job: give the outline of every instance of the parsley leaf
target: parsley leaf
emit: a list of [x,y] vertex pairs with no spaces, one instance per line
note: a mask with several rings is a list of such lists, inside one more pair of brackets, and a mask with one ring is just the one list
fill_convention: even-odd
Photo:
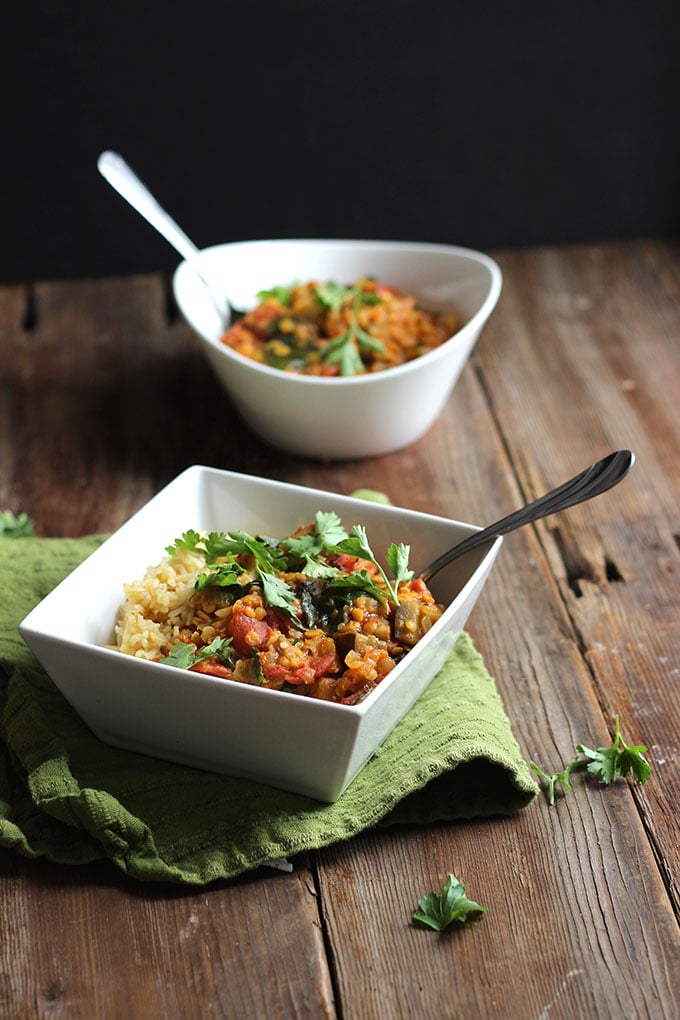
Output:
[[376,559],[370,547],[365,529],[362,525],[353,525],[349,537],[337,544],[335,550],[342,553],[346,553],[371,562],[376,566],[385,583],[390,600],[398,607],[399,601],[395,589],[381,566]]
[[285,559],[277,545],[270,540],[254,537],[243,531],[231,531],[222,540],[219,547],[221,555],[229,555],[236,556],[244,553],[252,555],[259,567],[268,572],[273,572],[278,569],[285,569]]
[[333,338],[325,348],[323,356],[325,361],[329,364],[338,364],[340,368],[340,374],[344,377],[360,374],[364,369],[364,365],[354,340],[354,335],[351,329]]
[[332,338],[325,347],[322,358],[329,364],[339,364],[341,376],[352,376],[363,372],[365,368],[360,351],[362,349],[379,353],[385,353],[384,345],[359,325],[358,314],[361,306],[365,304],[376,305],[382,300],[374,291],[363,291],[363,280],[359,279],[352,287],[345,287],[333,281],[329,281],[324,285],[316,285],[315,292],[320,303],[331,310],[337,312],[346,304],[351,303],[351,314],[349,328],[341,334]]
[[560,781],[564,786],[566,792],[571,792],[572,789],[569,782],[569,777],[571,770],[577,764],[576,760],[568,765],[560,772],[548,774],[543,771],[533,762],[530,763],[531,768],[543,779],[547,782],[548,786],[547,793],[549,804],[554,806],[555,800],[555,784]]
[[259,568],[257,572],[260,578],[262,583],[265,602],[270,606],[283,609],[289,611],[295,601],[296,597],[294,592],[290,585],[282,579]]
[[328,586],[331,591],[343,594],[350,599],[361,592],[374,598],[384,606],[387,601],[384,591],[365,569],[348,573],[342,571],[336,576],[330,579]]
[[182,534],[180,538],[175,539],[174,543],[166,547],[166,551],[170,556],[175,555],[179,550],[183,549],[204,554],[204,549],[198,549],[199,543],[203,543],[203,536],[198,532],[190,528]]
[[467,898],[465,887],[453,874],[449,874],[440,892],[431,891],[418,900],[419,910],[413,914],[413,920],[420,924],[441,932],[455,921],[464,923],[470,913],[486,912],[487,908]]
[[592,749],[583,744],[577,744],[576,749],[582,757],[576,757],[561,771],[550,775],[544,772],[532,761],[529,766],[548,784],[547,791],[549,805],[555,804],[555,782],[563,782],[566,792],[571,792],[569,777],[572,770],[584,768],[599,779],[602,784],[609,785],[619,776],[624,777],[631,773],[636,781],[644,784],[651,776],[651,767],[645,757],[648,748],[643,745],[627,746],[621,736],[619,715],[615,719],[615,737],[612,746]]
[[186,670],[200,662],[210,658],[217,658],[229,666],[233,665],[231,645],[231,638],[224,639],[217,637],[209,644],[197,652],[193,644],[182,642],[178,642],[173,645],[168,656],[158,660],[163,664],[170,665]]
[[352,289],[341,285],[334,281],[330,280],[325,284],[320,284],[315,287],[316,296],[320,304],[334,311],[338,311],[347,298],[352,295]]
[[242,584],[240,578],[244,576],[244,571],[240,566],[229,563],[216,564],[214,569],[209,573],[200,573],[197,578],[195,584],[195,590],[199,592],[211,587],[229,588],[236,587],[245,591],[250,587],[249,583]]
[[408,569],[408,562],[410,551],[410,546],[400,543],[398,545],[393,543],[389,548],[386,555],[387,564],[394,576],[394,586],[396,590],[399,584],[409,582],[413,577],[413,571]]
[[277,301],[282,305],[287,306],[291,304],[293,285],[289,286],[281,285],[276,285],[270,288],[258,291],[256,295],[257,301],[261,303],[272,298]]
[[0,536],[13,538],[30,537],[34,536],[34,523],[27,513],[23,512],[15,515],[10,509],[0,511]]
[[333,512],[316,511],[314,532],[284,539],[281,545],[298,564],[301,572],[312,578],[329,578],[337,576],[340,572],[337,568],[331,566],[321,558],[325,552],[332,551],[335,544],[347,538],[347,534],[338,515]]
[[317,511],[315,518],[315,532],[321,543],[322,548],[328,548],[334,544],[345,539],[347,535],[340,518],[334,511]]
[[312,554],[309,554],[304,556],[300,569],[307,577],[317,579],[329,579],[337,577],[343,572],[320,559]]
[[651,767],[644,756],[648,749],[645,745],[627,746],[621,736],[619,718],[618,714],[615,718],[615,738],[612,747],[608,748],[600,747],[593,750],[579,743],[576,749],[588,759],[587,770],[592,774],[597,776],[601,782],[608,785],[619,775],[625,778],[631,771],[636,781],[645,783],[651,774]]

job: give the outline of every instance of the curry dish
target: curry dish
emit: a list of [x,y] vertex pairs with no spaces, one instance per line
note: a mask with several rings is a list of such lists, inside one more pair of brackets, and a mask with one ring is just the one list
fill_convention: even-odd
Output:
[[386,552],[386,569],[375,559],[363,527],[355,524],[348,534],[336,514],[318,511],[315,520],[281,541],[238,531],[203,534],[189,530],[172,544],[160,564],[148,568],[142,579],[125,586],[126,601],[119,610],[116,626],[116,647],[128,654],[238,682],[354,705],[367,696],[428,631],[443,613],[424,581],[408,569],[409,546],[392,544]]
[[416,298],[364,276],[347,287],[331,281],[323,283],[313,281],[288,287],[276,287],[258,294],[259,304],[229,328],[222,338],[222,342],[246,357],[272,367],[290,372],[319,376],[348,376],[379,371],[405,363],[421,356],[441,345],[460,327],[454,316],[426,311],[418,305]]

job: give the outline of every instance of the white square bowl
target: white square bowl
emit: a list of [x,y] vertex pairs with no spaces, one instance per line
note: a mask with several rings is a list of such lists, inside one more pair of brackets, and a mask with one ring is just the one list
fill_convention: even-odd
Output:
[[216,772],[254,780],[328,802],[336,800],[438,672],[463,627],[489,573],[502,539],[457,560],[432,580],[433,595],[447,607],[442,617],[365,700],[356,706],[331,703],[295,694],[256,687],[127,656],[107,646],[112,644],[116,613],[124,597],[122,585],[142,576],[147,566],[162,559],[166,546],[187,529],[248,532],[283,537],[312,520],[317,510],[337,512],[346,527],[363,523],[376,555],[381,556],[392,541],[411,544],[411,567],[417,571],[442,552],[478,528],[455,521],[294,485],[193,465],[164,488],[59,585],[20,623],[20,633],[59,689],[91,729],[104,743]]

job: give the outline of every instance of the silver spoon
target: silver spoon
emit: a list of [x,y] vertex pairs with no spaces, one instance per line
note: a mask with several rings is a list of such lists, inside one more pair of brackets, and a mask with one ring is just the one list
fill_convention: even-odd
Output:
[[588,500],[610,489],[623,479],[633,465],[635,458],[631,451],[621,450],[610,454],[558,487],[494,523],[466,538],[430,563],[419,575],[427,582],[434,574],[466,552],[488,541],[527,524]]
[[99,157],[97,163],[98,170],[113,188],[174,247],[179,254],[190,264],[205,286],[222,322],[226,324],[227,320],[241,317],[243,313],[233,308],[220,280],[207,271],[200,256],[200,251],[174,220],[161,206],[147,187],[119,154],[106,150]]

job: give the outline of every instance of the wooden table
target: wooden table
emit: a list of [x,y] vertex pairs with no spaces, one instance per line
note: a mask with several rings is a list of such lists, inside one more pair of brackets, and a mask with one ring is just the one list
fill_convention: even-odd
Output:
[[[4,1017],[244,1017],[623,1018],[680,1016],[679,864],[680,602],[680,250],[675,244],[652,242],[496,253],[504,275],[504,293],[442,417],[426,437],[410,449],[374,460],[326,465],[282,455],[256,441],[234,418],[159,275],[0,288],[0,507],[31,513],[41,535],[77,535],[114,529],[182,468],[197,462],[342,492],[366,486],[383,490],[405,506],[483,524],[539,494],[615,448],[630,448],[638,455],[635,469],[616,491],[508,537],[468,628],[496,680],[524,755],[556,770],[573,756],[576,743],[610,744],[617,712],[627,741],[648,744],[653,773],[647,785],[583,783],[551,808],[543,796],[516,817],[367,834],[295,860],[293,873],[257,872],[236,881],[198,889],[137,884],[107,865],[68,868],[0,852],[0,1015]],[[441,936],[411,926],[418,896],[439,887],[450,870],[465,882],[470,896],[489,907],[482,919]]]

